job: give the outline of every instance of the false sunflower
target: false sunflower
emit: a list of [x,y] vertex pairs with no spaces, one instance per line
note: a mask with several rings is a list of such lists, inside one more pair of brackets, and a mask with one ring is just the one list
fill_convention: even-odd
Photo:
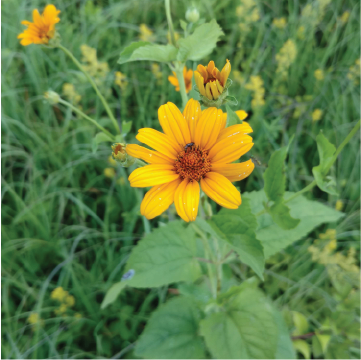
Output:
[[211,100],[217,100],[220,96],[227,88],[227,82],[231,69],[231,65],[228,59],[222,70],[220,72],[215,66],[214,61],[210,61],[207,68],[200,64],[198,65],[194,75],[196,84],[201,95]]
[[61,20],[57,15],[61,12],[53,5],[51,4],[46,6],[42,15],[40,15],[38,10],[36,9],[33,10],[33,23],[25,20],[20,23],[28,27],[22,33],[18,35],[21,45],[26,46],[32,44],[48,44],[50,39],[54,38],[55,32],[55,24]]
[[[186,67],[184,67],[183,70],[183,75],[185,84],[186,92],[187,94],[192,88],[192,82],[193,72],[190,68],[188,71]],[[168,76],[168,79],[170,83],[174,86],[176,91],[180,91],[180,88],[178,80],[175,72],[173,72],[173,76]]]
[[198,101],[190,99],[185,108],[183,114],[174,104],[169,102],[159,108],[158,113],[159,121],[164,133],[148,128],[140,129],[136,138],[155,150],[151,150],[135,144],[126,145],[126,152],[130,155],[145,161],[150,164],[135,170],[129,175],[129,180],[132,187],[152,187],[145,196],[141,204],[141,214],[150,219],[162,214],[174,201],[177,212],[181,218],[187,222],[196,220],[200,196],[200,186],[207,195],[221,206],[231,209],[237,209],[241,202],[241,195],[232,182],[244,179],[252,172],[254,165],[251,160],[239,163],[231,163],[251,149],[253,145],[252,138],[248,135],[252,130],[249,124],[245,122],[225,128],[227,118],[221,110],[213,107],[202,111]]

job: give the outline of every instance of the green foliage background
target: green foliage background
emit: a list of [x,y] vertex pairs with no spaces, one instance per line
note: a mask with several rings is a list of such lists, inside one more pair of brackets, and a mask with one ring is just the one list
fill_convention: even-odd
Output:
[[[12,0],[2,2],[2,356],[8,358],[99,358],[103,357],[134,358],[134,346],[153,312],[168,299],[174,297],[174,287],[163,286],[155,289],[125,289],[115,303],[101,311],[100,306],[106,291],[120,279],[130,252],[139,239],[164,223],[177,218],[174,208],[150,222],[141,216],[138,209],[145,190],[130,188],[127,178],[132,169],[116,168],[116,177],[109,179],[104,174],[111,148],[103,142],[95,153],[91,145],[97,130],[62,106],[51,106],[43,100],[43,93],[49,89],[62,93],[64,82],[72,83],[80,96],[82,109],[106,127],[113,128],[93,90],[62,51],[35,46],[21,47],[15,37],[22,31],[21,20],[30,19],[32,8],[44,8],[45,1]],[[206,22],[215,18],[225,33],[212,55],[203,64],[213,58],[219,68],[229,59],[232,65],[231,79],[235,70],[240,71],[245,82],[234,82],[229,92],[239,100],[239,108],[248,111],[255,145],[250,153],[261,162],[249,178],[239,184],[243,192],[263,189],[263,174],[272,153],[289,142],[294,134],[287,163],[287,190],[296,192],[312,181],[312,167],[319,165],[316,137],[320,131],[337,147],[360,118],[359,84],[346,76],[360,55],[360,6],[357,0],[335,0],[326,6],[323,18],[301,40],[296,33],[302,22],[301,11],[307,4],[316,5],[317,1],[279,1],[257,2],[261,20],[247,23],[248,32],[241,31],[236,11],[239,1],[221,0],[204,0],[195,2]],[[313,261],[308,248],[329,227],[337,230],[337,251],[345,254],[353,247],[359,255],[360,166],[359,140],[357,135],[344,149],[330,173],[339,196],[326,194],[317,188],[305,196],[333,207],[340,198],[345,216],[337,223],[322,226],[266,261],[265,282],[253,278],[283,313],[290,331],[296,336],[332,329],[332,340],[324,352],[313,335],[304,339],[314,357],[360,358],[357,330],[359,326],[359,290],[356,284],[348,290],[336,289],[325,266]],[[160,64],[162,75],[160,84],[152,73],[149,61],[117,65],[121,49],[139,38],[139,25],[144,22],[152,29],[155,42],[165,43],[168,30],[162,1],[138,0],[108,1],[57,1],[56,6],[61,9],[61,21],[57,27],[63,42],[80,60],[82,43],[96,48],[99,61],[108,61],[110,71],[100,84],[118,120],[134,122],[126,141],[132,142],[137,129],[144,127],[159,128],[157,108],[169,100],[181,106],[181,98],[167,79],[171,72],[165,64]],[[288,39],[293,39],[297,48],[297,56],[289,68],[287,80],[279,80],[276,55]],[[252,75],[260,75],[264,82],[266,104],[260,109],[251,108],[252,92],[245,87]],[[75,303],[62,317],[54,313],[60,305],[49,296],[59,285],[75,297]],[[177,32],[182,32],[179,22],[191,2],[172,0],[172,14]],[[240,281],[255,275],[246,265],[237,263],[228,269]],[[114,71],[120,71],[127,76],[128,86],[123,92],[114,83]],[[272,25],[273,18],[286,17],[287,27],[279,29]],[[35,327],[27,320],[32,313],[40,314],[41,326]],[[312,113],[316,108],[324,111],[321,120],[312,122]],[[317,81],[313,74],[319,68],[325,72],[325,80]],[[351,12],[347,24],[341,24],[339,19],[345,10]],[[299,350],[298,357],[307,356],[307,351]],[[306,320],[306,326],[299,325],[299,317]],[[305,111],[294,117],[301,105]],[[206,336],[207,328],[205,324],[201,330]],[[213,202],[213,213],[218,210]],[[188,68],[197,64],[189,62]]]

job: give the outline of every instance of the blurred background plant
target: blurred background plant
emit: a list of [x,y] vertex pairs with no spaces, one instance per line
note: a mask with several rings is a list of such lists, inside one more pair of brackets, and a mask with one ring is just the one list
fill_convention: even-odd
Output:
[[[176,216],[173,206],[160,217],[150,221],[139,215],[139,206],[144,190],[130,188],[127,178],[133,168],[125,169],[109,159],[110,152],[108,144],[91,145],[97,130],[69,108],[55,103],[51,106],[43,100],[43,94],[51,88],[95,119],[103,126],[111,128],[112,123],[85,77],[60,51],[37,46],[21,47],[16,38],[21,28],[20,21],[29,17],[34,7],[43,8],[46,2],[15,0],[2,3],[2,309],[2,355],[7,358],[134,357],[133,348],[152,312],[175,292],[173,288],[125,289],[118,300],[105,310],[99,310],[105,291],[119,278],[132,248],[142,236]],[[312,179],[312,167],[318,164],[315,136],[322,130],[329,140],[338,146],[360,118],[360,41],[359,4],[358,0],[270,1],[266,3],[255,0],[172,1],[172,12],[178,38],[184,31],[182,22],[189,7],[199,8],[200,21],[216,19],[225,33],[211,57],[219,65],[231,60],[232,93],[239,101],[238,108],[248,111],[256,142],[251,154],[261,162],[250,177],[240,184],[242,192],[262,189],[264,166],[272,153],[295,135],[288,162],[289,191],[298,191]],[[266,265],[265,282],[259,284],[265,292],[283,311],[300,358],[360,358],[359,327],[359,254],[360,162],[359,139],[354,138],[340,155],[331,177],[336,185],[338,196],[325,193],[316,188],[308,196],[340,210],[340,202],[345,216],[339,223],[321,227],[268,260]],[[86,1],[77,2],[64,0],[56,4],[61,11],[61,21],[57,26],[63,42],[84,64],[106,96],[127,140],[132,143],[138,127],[158,127],[157,108],[168,100],[180,105],[179,94],[167,79],[172,73],[166,65],[139,62],[116,65],[120,51],[136,39],[161,42],[167,39],[168,29],[162,0]],[[230,268],[241,280],[253,275],[253,271],[244,264]],[[189,62],[186,67],[195,70],[195,63]]]

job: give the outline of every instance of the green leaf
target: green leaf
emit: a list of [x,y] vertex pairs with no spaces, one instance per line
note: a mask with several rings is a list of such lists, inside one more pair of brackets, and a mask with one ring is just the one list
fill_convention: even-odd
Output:
[[298,351],[303,355],[305,359],[310,359],[310,347],[306,341],[302,340],[294,340],[293,343],[294,348]]
[[293,322],[296,328],[296,331],[293,333],[296,335],[302,335],[306,333],[307,333],[309,326],[307,318],[301,313],[300,313],[296,311],[292,311],[292,314]]
[[191,60],[196,61],[200,60],[208,55],[212,52],[216,45],[218,41],[220,36],[224,35],[223,31],[214,19],[211,22],[203,24],[197,27],[193,34],[186,37],[178,40],[179,51],[177,56],[178,60],[183,62],[187,60]]
[[326,176],[329,170],[332,163],[334,154],[335,154],[336,150],[335,146],[331,143],[328,140],[321,132],[316,138],[317,144],[320,160],[320,164],[312,169],[312,171],[318,187],[323,191],[328,193],[332,195],[338,195],[338,192],[336,191],[334,182],[331,181],[327,183],[325,180],[325,176]]
[[127,282],[126,281],[122,281],[112,285],[110,289],[107,292],[104,299],[103,300],[101,305],[101,309],[103,309],[115,301],[127,284]]
[[282,229],[289,230],[294,228],[299,224],[300,220],[298,219],[294,219],[290,214],[290,209],[281,201],[279,202],[277,202],[267,209],[268,213],[272,216],[272,218],[276,224],[280,226]]
[[122,136],[124,136],[124,137],[130,132],[132,125],[132,121],[122,121]]
[[142,239],[138,243],[134,248],[127,263],[126,271],[131,269],[135,271],[134,276],[126,283],[130,286],[144,288],[161,286],[175,282],[184,281],[192,282],[201,276],[201,268],[196,258],[196,246],[195,233],[191,227],[185,228],[183,222],[179,221],[173,221],[167,225],[157,229]]
[[104,142],[111,142],[113,141],[109,136],[102,132],[100,132],[96,134],[96,135],[93,139],[92,146],[92,150],[94,154],[97,151],[99,143]]
[[248,288],[231,298],[229,302],[222,307],[223,311],[211,314],[200,322],[200,332],[205,338],[206,344],[214,358],[233,359],[250,359],[275,358],[278,342],[277,335],[277,327],[274,320],[273,310],[262,293],[257,290]]
[[203,339],[198,334],[198,326],[200,319],[200,313],[194,301],[189,298],[180,296],[170,300],[166,303],[160,306],[157,310],[153,312],[144,331],[138,341],[135,350],[135,355],[145,358],[172,359],[197,359],[205,358],[205,352]]
[[[303,238],[315,228],[324,223],[335,222],[339,220],[344,214],[332,208],[326,206],[319,202],[308,200],[301,195],[286,204],[290,209],[290,215],[294,218],[300,219],[300,223],[295,228],[290,230],[286,230],[277,225],[269,214],[264,214],[257,217],[259,226],[256,231],[256,238],[261,241],[264,248],[264,253],[266,259],[294,242]],[[263,209],[263,203],[268,200],[263,190],[261,191],[242,194],[242,199],[249,198],[253,214],[256,214]],[[285,197],[286,199],[294,193],[286,192]]]
[[169,44],[165,45],[161,45],[149,43],[149,42],[140,41],[138,42],[134,42],[128,46],[121,52],[120,57],[118,61],[119,64],[123,64],[127,62],[145,60],[161,62],[170,62],[176,60],[178,51],[174,46]]
[[278,342],[276,355],[275,359],[295,359],[296,355],[293,346],[288,329],[280,312],[274,309],[274,316],[275,322],[278,328]]
[[241,124],[243,121],[242,122],[236,113],[236,112],[232,110],[230,106],[227,104],[226,103],[227,118],[227,122],[226,127],[228,127],[237,124]]

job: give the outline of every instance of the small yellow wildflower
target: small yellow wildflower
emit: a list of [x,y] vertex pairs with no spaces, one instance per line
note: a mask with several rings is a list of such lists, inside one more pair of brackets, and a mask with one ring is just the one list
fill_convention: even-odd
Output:
[[105,168],[104,171],[104,175],[109,178],[114,178],[114,177],[116,174],[115,169],[113,168]]
[[355,64],[350,67],[347,76],[347,78],[352,81],[354,85],[358,85],[360,82],[360,61],[361,59],[357,59],[355,62]]
[[312,113],[312,118],[313,122],[319,121],[322,118],[323,112],[321,109],[315,109]]
[[255,22],[257,22],[260,18],[259,9],[258,9],[256,1],[252,0],[242,0],[240,1],[241,5],[236,8],[236,13],[239,18],[239,26],[242,32],[241,37],[240,43],[242,43],[244,39],[244,37],[250,30],[250,25]]
[[64,304],[68,307],[73,307],[75,304],[75,300],[74,296],[70,295],[68,295],[64,300]]
[[107,158],[109,159],[107,160],[110,165],[114,167],[117,167],[117,162],[113,159],[111,155]]
[[34,313],[30,314],[30,315],[27,320],[28,323],[33,325],[38,323],[40,320],[39,314],[37,313]]
[[347,23],[350,15],[350,12],[349,11],[345,11],[341,16],[339,19],[339,20],[343,25]]
[[319,239],[323,240],[327,239],[332,240],[336,238],[336,233],[337,235],[336,229],[327,229],[325,233],[319,235]]
[[245,81],[245,80],[241,72],[237,70],[234,70],[233,73],[233,77],[234,81],[242,85]]
[[314,77],[319,81],[320,81],[324,80],[324,72],[320,69],[318,69],[314,71]]
[[128,83],[126,75],[125,75],[119,71],[118,70],[115,74],[115,78],[114,83],[120,87],[123,91],[127,87]]
[[57,309],[53,312],[57,315],[61,315],[63,314],[67,311],[67,307],[68,308],[66,304],[61,304],[58,309]]
[[125,180],[124,177],[121,177],[116,181],[118,185],[124,185],[125,184]]
[[109,72],[109,66],[107,62],[99,62],[97,58],[97,54],[96,49],[92,48],[85,44],[80,47],[82,55],[83,66],[84,70],[88,72],[92,77],[94,77],[97,84],[101,84],[103,80]]
[[159,85],[162,83],[163,75],[162,70],[161,72],[160,65],[157,63],[152,63],[151,66],[151,71],[156,80]]
[[340,200],[340,199],[336,201],[335,208],[337,211],[342,211],[343,207],[343,203],[342,200]]
[[197,67],[197,69],[194,73],[196,83],[199,91],[201,95],[206,97],[211,100],[216,99],[222,94],[227,82],[229,75],[231,71],[231,65],[228,59],[227,59],[226,63],[220,72],[217,67],[216,69],[214,61],[210,61],[207,68],[200,64]]
[[[186,92],[187,94],[192,88],[192,83],[193,71],[184,67],[183,70],[183,76],[185,84]],[[174,86],[176,91],[180,91],[179,83],[175,72],[173,72],[173,76],[168,76],[168,79],[170,83]]]
[[143,41],[147,41],[148,42],[152,41],[154,37],[153,36],[153,31],[145,24],[141,24],[139,27],[140,34],[139,38]]
[[297,54],[297,48],[295,42],[290,39],[285,42],[285,43],[276,56],[276,60],[278,64],[277,68],[276,73],[280,73],[282,76],[286,76],[289,68],[296,58]]
[[297,33],[296,35],[298,39],[303,40],[304,40],[305,36],[305,30],[306,30],[304,26],[303,25],[301,26],[297,29]]
[[331,240],[327,245],[326,243],[325,249],[326,247],[327,251],[331,252],[337,248],[337,241],[338,240],[335,239]]
[[275,18],[272,23],[273,25],[274,26],[279,29],[284,29],[286,27],[287,23],[286,18],[284,17],[280,17],[282,18]]
[[81,319],[82,317],[83,316],[79,313],[75,313],[74,316],[76,319]]
[[249,83],[246,84],[245,87],[248,91],[249,90],[253,92],[253,98],[251,102],[251,105],[253,109],[259,108],[265,104],[264,96],[265,94],[264,82],[260,76],[251,76],[250,79]]
[[61,20],[58,16],[61,10],[57,10],[55,6],[51,4],[46,6],[42,15],[40,15],[38,10],[36,9],[33,10],[33,23],[25,20],[20,22],[28,28],[22,32],[24,33],[19,34],[17,38],[21,39],[20,44],[26,46],[32,44],[48,44],[50,39],[52,39],[55,35],[55,24]]
[[75,104],[79,103],[81,99],[81,95],[77,93],[73,84],[69,83],[64,83],[63,86],[62,90],[65,97],[69,99],[70,102]]
[[[180,37],[179,33],[175,32],[174,33],[174,37],[176,44],[177,42],[178,41]],[[172,44],[170,43],[172,43],[171,39],[171,35],[169,31],[168,30],[167,37],[168,43]]]
[[61,287],[58,287],[54,289],[51,294],[51,299],[60,301],[61,302],[68,296],[68,292],[66,291]]

